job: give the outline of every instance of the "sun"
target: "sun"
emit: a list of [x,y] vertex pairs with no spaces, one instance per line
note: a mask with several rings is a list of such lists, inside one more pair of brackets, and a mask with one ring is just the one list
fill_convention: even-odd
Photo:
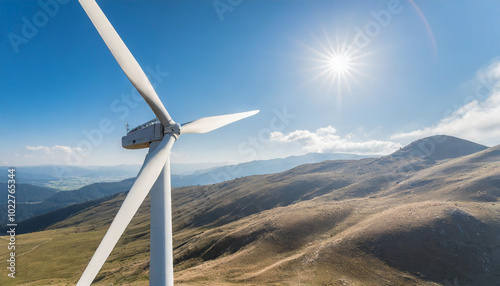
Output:
[[357,54],[357,50],[351,47],[347,43],[343,43],[336,47],[330,45],[328,47],[323,47],[323,51],[317,51],[316,65],[314,69],[317,71],[316,78],[322,78],[324,83],[328,83],[329,89],[336,87],[337,92],[340,93],[343,89],[349,91],[351,90],[351,84],[355,79],[355,75],[359,73],[358,68],[360,64],[358,55]]
[[342,93],[347,93],[351,92],[351,85],[354,83],[359,83],[357,79],[358,75],[364,75],[361,68],[367,64],[363,62],[363,57],[369,54],[363,52],[348,41],[347,37],[343,42],[337,39],[334,44],[329,37],[325,35],[325,39],[322,41],[317,40],[317,44],[315,48],[306,45],[307,49],[312,52],[312,56],[308,58],[313,65],[311,69],[314,74],[309,82],[315,82],[320,81],[322,86],[327,85],[329,94],[335,93],[340,100]]
[[331,57],[328,61],[328,65],[327,69],[335,75],[342,75],[346,73],[350,73],[351,68],[352,70],[351,60],[350,56],[345,54],[338,54],[340,55],[335,55]]

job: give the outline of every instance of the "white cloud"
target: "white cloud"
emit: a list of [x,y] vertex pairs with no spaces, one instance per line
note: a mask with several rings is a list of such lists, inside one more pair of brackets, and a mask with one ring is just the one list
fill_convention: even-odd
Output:
[[61,145],[47,146],[34,146],[26,145],[26,150],[30,152],[24,155],[24,158],[29,160],[28,165],[31,165],[36,163],[49,164],[63,164],[68,162],[68,157],[73,154],[80,153],[84,151],[82,148],[77,147],[73,147]]
[[51,148],[55,151],[60,151],[67,154],[77,151],[79,152],[83,151],[83,149],[78,147],[72,147],[60,145],[55,145],[55,146]]
[[[487,67],[477,72],[474,82],[476,86],[474,96],[468,98],[470,101],[439,121],[437,124],[408,132],[403,132],[395,134],[390,138],[394,140],[412,140],[424,137],[441,134],[450,135],[489,145],[495,145],[500,143],[500,61],[496,60]],[[487,90],[487,94],[482,93]]]
[[373,155],[377,155],[388,154],[396,150],[402,146],[398,143],[389,141],[371,140],[362,141],[356,140],[352,134],[343,137],[337,134],[337,130],[333,126],[322,127],[313,132],[306,130],[296,130],[287,134],[276,132],[271,133],[270,142],[296,143],[301,145],[303,153],[308,153],[312,152],[319,153],[347,153]]
[[42,152],[48,154],[60,153],[69,154],[76,151],[80,152],[83,151],[82,148],[66,146],[62,145],[56,145],[51,147],[43,146],[33,146],[27,145],[25,149],[29,151]]
[[43,151],[45,153],[50,153],[51,149],[51,148],[43,146],[31,146],[27,145],[26,148],[26,150],[31,151]]

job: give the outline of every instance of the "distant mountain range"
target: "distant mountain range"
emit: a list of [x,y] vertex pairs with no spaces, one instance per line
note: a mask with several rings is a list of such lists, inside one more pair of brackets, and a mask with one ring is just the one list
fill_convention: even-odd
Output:
[[[74,204],[81,203],[102,198],[126,191],[133,185],[134,178],[115,182],[95,183],[78,189],[73,191],[60,191],[44,187],[25,184],[18,184],[16,188],[16,219],[20,221],[43,214]],[[5,224],[7,219],[7,209],[5,206],[7,196],[0,201],[2,205],[0,209],[0,224]],[[6,185],[5,183],[0,183],[0,187]]]
[[[16,167],[16,178],[18,183],[28,184],[46,187],[65,191],[74,190],[93,183],[108,182],[114,182],[129,178],[136,176],[140,167],[139,165],[100,166],[75,166],[53,165],[43,165],[41,166],[24,166]],[[0,182],[7,182],[7,176],[0,176]],[[9,167],[3,165],[0,170],[6,172]]]
[[[58,190],[50,188],[31,185],[29,184],[16,184],[16,191],[15,195],[17,204],[24,203],[30,203],[39,202],[44,200],[59,192]],[[5,191],[6,195],[7,193],[7,189],[8,183],[0,183],[0,189]],[[7,195],[0,197],[0,204],[3,204],[7,202]]]
[[[216,184],[177,188],[173,190],[174,256],[176,284],[206,285],[208,280],[212,285],[296,285],[497,285],[500,274],[500,245],[497,240],[500,235],[500,145],[490,148],[464,140],[447,136],[435,136],[416,141],[388,156],[355,160],[332,160],[302,165],[283,172],[239,178]],[[121,204],[125,194],[117,194],[110,198],[73,205],[20,223],[19,229],[42,230],[22,235],[23,243],[30,246],[19,250],[25,262],[38,271],[27,277],[20,277],[19,283],[43,284],[50,279],[60,284],[74,284],[92,255]],[[149,212],[150,202],[149,197],[143,204],[97,278],[100,283],[119,285],[147,283],[149,250]],[[0,249],[4,249],[6,240],[0,240]],[[0,277],[0,284],[7,282],[6,277]]]
[[[37,186],[29,184],[19,184],[18,189],[19,203],[24,205],[17,210],[17,220],[23,220],[62,208],[73,204],[82,203],[92,200],[98,199],[128,190],[132,185],[134,181],[131,177],[135,177],[140,166],[136,165],[123,165],[112,167],[107,166],[85,167],[69,167],[53,165],[45,166],[23,167],[16,168],[17,182],[33,182],[40,185],[41,181],[49,181],[43,186]],[[172,186],[177,187],[197,185],[213,184],[243,176],[272,173],[283,171],[305,163],[312,163],[326,160],[341,159],[354,159],[363,158],[363,156],[347,154],[312,154],[267,160],[254,161],[245,163],[196,171],[193,175],[172,175]],[[65,170],[69,168],[63,175],[62,181],[68,185],[78,187],[77,189],[59,192],[60,190],[46,186],[55,184],[52,179],[57,181],[54,176],[60,175],[61,170]],[[6,223],[5,209],[0,209],[0,223]],[[99,183],[99,178],[105,181]],[[87,181],[81,178],[90,178]],[[0,199],[0,203],[5,203]],[[124,175],[127,179],[123,180]],[[203,164],[198,166],[207,166]],[[89,182],[88,186],[85,182]]]
[[[84,177],[93,178],[97,177],[108,178],[130,178],[136,176],[141,166],[140,164],[135,164],[131,165],[101,166],[77,166],[55,165],[25,166],[20,166],[16,167],[16,174],[26,183],[30,183],[30,181],[38,181],[57,180],[74,177]],[[176,163],[172,164],[172,174],[187,175],[194,173],[196,171],[227,165],[223,163],[208,163]],[[0,166],[0,171],[5,171],[12,166]],[[6,179],[0,177],[0,182],[5,182]]]
[[[195,185],[211,184],[233,179],[238,177],[279,172],[307,163],[313,163],[326,160],[345,159],[356,159],[365,158],[366,156],[355,155],[351,154],[321,154],[312,153],[300,156],[296,156],[266,160],[259,160],[239,164],[220,166],[221,163],[177,164],[172,164],[172,186],[177,187]],[[75,166],[53,165],[43,165],[39,166],[24,166],[16,167],[16,174],[18,182],[52,188],[66,191],[77,189],[81,187],[95,183],[119,181],[129,178],[136,177],[141,165],[96,166]],[[0,166],[0,171],[7,172],[8,166]],[[0,182],[7,182],[7,176],[0,177]]]
[[[54,165],[41,165],[39,166],[22,166],[16,167],[16,172],[19,179],[26,180],[40,179],[43,180],[56,180],[71,177],[121,177],[128,178],[136,176],[141,165],[129,165],[107,166],[76,166]],[[1,166],[0,170],[5,170],[9,168],[9,166]],[[0,180],[5,180],[5,178],[0,178]]]
[[177,187],[213,184],[222,182],[246,176],[266,174],[281,172],[303,164],[311,163],[315,163],[328,160],[355,160],[369,157],[359,155],[338,153],[334,154],[322,153],[311,153],[300,156],[294,156],[283,158],[264,160],[258,160],[249,162],[206,169],[197,171],[190,175],[172,175],[172,186]]

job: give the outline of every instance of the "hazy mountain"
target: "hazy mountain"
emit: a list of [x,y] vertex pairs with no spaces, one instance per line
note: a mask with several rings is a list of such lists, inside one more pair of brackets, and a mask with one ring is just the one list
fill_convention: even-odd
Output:
[[[224,163],[172,164],[172,185],[175,187],[211,184],[233,179],[238,177],[261,174],[266,174],[284,171],[305,163],[313,163],[326,160],[345,159],[356,159],[365,158],[366,156],[355,155],[351,154],[319,154],[312,153],[300,156],[296,156],[266,160],[259,160],[239,164],[220,166]],[[66,191],[73,190],[95,183],[120,181],[129,178],[136,177],[141,165],[95,166],[75,166],[53,165],[43,165],[41,166],[24,166],[16,167],[16,175],[19,182],[33,184],[57,189]],[[0,182],[7,182],[7,175],[3,178],[0,178]],[[0,170],[5,170],[6,174],[9,167],[3,166]]]
[[[46,199],[58,193],[58,190],[55,189],[27,184],[16,184],[14,196],[15,197],[16,211],[16,220],[19,221],[37,214],[39,213],[29,214],[33,205],[36,205]],[[8,210],[7,204],[8,200],[7,183],[0,183],[0,188],[4,193],[0,197],[0,224],[4,224],[7,223],[8,218],[7,214]]]
[[[178,188],[173,190],[175,278],[179,285],[323,285],[496,285],[500,276],[500,208],[498,202],[500,194],[500,145],[464,156],[462,152],[448,152],[445,160],[432,160],[428,157],[443,158],[439,152],[422,157],[401,153],[380,158],[329,161],[303,165],[281,173],[240,178],[219,184]],[[29,284],[44,284],[59,285],[74,284],[88,262],[121,204],[124,194],[82,210],[42,231],[18,236],[26,246],[19,250],[19,264],[28,269],[38,269],[28,275],[18,274],[18,282]],[[98,276],[99,283],[138,285],[147,284],[149,249],[149,198],[147,198]],[[0,255],[6,252],[5,240],[0,240]],[[435,150],[446,150],[445,145],[438,145]],[[465,141],[458,150],[471,146]],[[0,277],[0,283],[7,281],[5,277]],[[415,141],[414,147],[425,141]],[[408,163],[419,168],[408,168]]]
[[[73,204],[80,203],[102,198],[129,190],[135,179],[128,179],[117,182],[95,183],[73,191],[62,191],[58,192],[55,190],[38,186],[18,184],[16,199],[17,197],[16,219],[20,221],[53,211]],[[5,224],[7,219],[5,207],[0,210],[0,223]]]
[[228,163],[220,162],[205,162],[201,163],[172,163],[171,166],[171,173],[177,175],[190,175],[196,172],[206,170],[217,167],[228,165]]
[[[101,198],[128,190],[134,182],[133,178],[114,182],[102,182],[90,184],[71,191],[65,191],[55,194],[56,190],[49,188],[29,185],[31,193],[31,199],[26,202],[37,202],[35,203],[25,203],[17,212],[17,220],[23,220],[71,205]],[[174,187],[190,185],[197,185],[210,184],[227,180],[245,175],[271,173],[285,170],[301,164],[305,162],[315,162],[329,159],[348,158],[356,159],[362,156],[347,154],[313,154],[276,159],[256,161],[234,165],[215,168],[196,172],[196,174],[184,176],[174,175],[172,177]],[[139,166],[131,165],[122,165],[114,167],[73,167],[72,174],[80,176],[95,177],[99,174],[105,174],[108,176],[115,176],[116,179],[120,178],[119,173],[130,174]],[[48,166],[25,167],[25,171],[33,172],[41,176],[52,173],[63,166],[50,165]],[[0,210],[0,223],[5,224],[7,217],[3,216],[4,210]],[[43,194],[47,194],[46,190],[52,190],[51,194],[42,197]],[[18,181],[23,181],[25,177],[17,176]],[[40,194],[34,194],[35,190],[40,190]],[[16,170],[16,174],[19,174],[19,170]]]
[[[55,177],[50,175],[45,174],[31,173],[25,171],[21,171],[16,169],[16,181],[26,183],[24,184],[41,183],[45,183],[49,181],[57,180],[59,179]],[[6,176],[1,176],[0,181],[1,182],[5,183],[10,179]],[[2,174],[7,174],[7,170],[10,168],[1,166],[0,171],[4,173]]]
[[[140,165],[129,165],[107,166],[76,166],[54,165],[42,165],[40,166],[22,166],[16,167],[16,175],[21,176],[24,174],[32,176],[38,176],[42,178],[55,179],[59,179],[71,177],[121,177],[128,178],[136,176],[140,168]],[[2,166],[0,169],[7,169],[10,167]]]
[[[15,167],[17,176],[22,176],[24,180],[56,180],[71,177],[123,177],[128,178],[136,176],[141,166],[140,164],[134,164],[130,165],[102,166],[77,166],[55,165],[23,166]],[[194,172],[224,165],[226,165],[223,162],[215,163],[206,162],[208,163],[176,163],[172,164],[172,173],[177,174],[190,174]],[[0,170],[5,171],[12,167],[8,166],[0,166]],[[5,181],[5,178],[0,178],[1,183]]]
[[[59,191],[54,189],[26,184],[16,184],[15,190],[16,190],[14,195],[17,203],[34,202],[38,202],[43,200],[57,193]],[[0,203],[3,204],[7,202],[7,191],[8,183],[0,183],[0,189],[4,191],[5,195],[0,196]]]
[[[42,230],[55,223],[59,222],[68,218],[76,214],[81,211],[97,205],[105,201],[111,200],[115,196],[113,195],[102,198],[74,204],[64,207],[59,208],[56,210],[50,211],[40,215],[18,222],[18,227],[15,235],[33,232]],[[0,226],[0,232],[5,233],[9,227],[5,226]]]
[[268,174],[280,172],[290,169],[303,164],[311,163],[315,163],[327,160],[354,160],[369,157],[360,155],[338,153],[334,154],[322,153],[310,153],[305,155],[265,160],[258,160],[237,164],[211,168],[209,169],[199,170],[190,175],[172,175],[172,185],[176,187],[212,184],[247,176],[254,175]]
[[[65,191],[78,189],[84,186],[95,183],[106,182],[117,182],[137,175],[140,165],[97,166],[84,166],[44,165],[42,166],[24,166],[16,167],[16,181],[19,183],[26,183],[55,189]],[[0,178],[0,182],[7,182],[7,176]],[[6,170],[10,167],[3,166],[0,170]]]

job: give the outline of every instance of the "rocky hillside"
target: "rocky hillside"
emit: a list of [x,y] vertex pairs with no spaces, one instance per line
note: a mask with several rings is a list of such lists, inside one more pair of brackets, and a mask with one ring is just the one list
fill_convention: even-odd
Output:
[[[390,156],[357,160],[339,160],[303,165],[281,173],[241,178],[213,185],[179,188],[173,190],[174,216],[174,245],[176,285],[496,285],[500,278],[500,211],[498,199],[500,192],[500,146],[485,148],[471,142],[451,137],[436,138],[430,137],[413,143]],[[18,282],[28,285],[73,285],[85,267],[121,204],[124,194],[81,210],[39,232],[20,235]],[[149,262],[149,197],[144,203],[98,276],[96,285],[147,285]],[[428,140],[435,142],[434,151],[415,155]],[[0,254],[5,256],[5,237],[1,237]],[[453,144],[449,151],[445,144]],[[3,274],[0,283],[6,282]]]

